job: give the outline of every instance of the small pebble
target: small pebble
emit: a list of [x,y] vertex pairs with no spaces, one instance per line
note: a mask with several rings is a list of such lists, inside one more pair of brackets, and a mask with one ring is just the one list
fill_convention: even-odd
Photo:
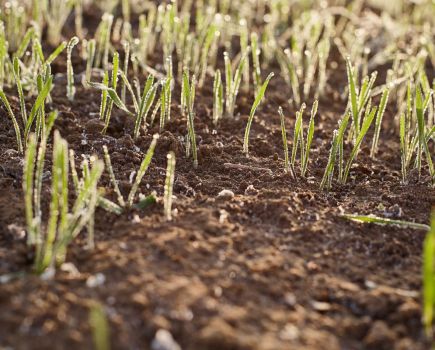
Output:
[[260,192],[257,189],[256,190],[252,184],[248,186],[245,191],[245,195],[249,195],[253,196],[258,194]]
[[219,193],[217,196],[218,199],[226,200],[230,200],[235,196],[234,192],[230,190],[225,189],[220,192]]
[[154,338],[151,344],[151,349],[154,350],[181,350],[181,347],[177,344],[173,338],[172,334],[168,331],[164,329],[159,329],[156,333]]
[[86,281],[86,283],[87,287],[92,288],[94,288],[103,285],[105,282],[105,275],[101,273],[97,273],[97,274],[90,276]]

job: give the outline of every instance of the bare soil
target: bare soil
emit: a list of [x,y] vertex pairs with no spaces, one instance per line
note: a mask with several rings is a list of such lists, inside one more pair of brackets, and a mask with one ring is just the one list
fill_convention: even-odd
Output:
[[[218,127],[213,127],[211,85],[198,90],[195,120],[199,143],[199,166],[196,170],[185,156],[186,122],[174,101],[171,121],[159,139],[154,158],[140,188],[145,195],[154,191],[162,198],[168,150],[174,151],[177,158],[174,190],[176,214],[171,222],[164,221],[161,201],[143,211],[133,211],[117,216],[98,210],[96,217],[96,250],[85,249],[86,231],[70,247],[67,260],[79,270],[58,270],[54,279],[45,280],[31,274],[32,254],[25,245],[22,181],[22,157],[15,150],[15,135],[4,108],[0,108],[0,276],[14,277],[0,284],[0,348],[27,349],[86,349],[92,347],[92,335],[88,321],[89,305],[96,300],[105,306],[110,324],[113,349],[148,349],[157,329],[168,329],[183,349],[429,349],[421,324],[421,262],[423,231],[353,223],[340,218],[341,213],[375,214],[426,223],[435,200],[435,193],[424,176],[419,182],[412,173],[408,186],[401,185],[398,135],[391,128],[395,111],[389,107],[385,116],[377,160],[368,158],[371,134],[366,140],[346,186],[336,186],[329,192],[319,191],[319,184],[326,164],[332,133],[347,103],[340,97],[346,86],[345,70],[329,68],[330,77],[326,96],[319,101],[319,110],[308,177],[295,179],[283,171],[283,152],[277,107],[285,104],[290,94],[283,80],[275,76],[253,123],[249,158],[242,154],[243,133],[253,96],[242,91],[239,96],[236,118],[223,120]],[[58,75],[51,105],[61,113],[55,125],[77,155],[96,154],[101,157],[104,143],[109,148],[115,173],[121,181],[121,191],[128,194],[130,173],[137,169],[157,127],[151,128],[135,142],[131,138],[134,122],[122,112],[115,110],[107,134],[101,135],[102,124],[98,119],[100,93],[77,86],[76,100],[71,104],[65,97],[65,79]],[[295,110],[286,108],[288,132],[292,134]],[[102,273],[105,278],[102,284],[90,288],[90,278]],[[15,111],[20,110],[15,90],[7,92]],[[110,198],[115,198],[105,174],[101,183]],[[234,191],[234,197],[218,197],[223,189]],[[54,70],[65,72],[63,55]],[[45,206],[50,198],[47,187],[44,193]],[[174,100],[179,100],[179,87],[175,87]],[[44,182],[50,184],[49,171]]]

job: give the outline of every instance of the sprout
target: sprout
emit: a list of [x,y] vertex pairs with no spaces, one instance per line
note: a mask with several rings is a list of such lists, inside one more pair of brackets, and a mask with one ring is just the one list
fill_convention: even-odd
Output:
[[247,156],[249,152],[249,138],[250,130],[255,113],[263,98],[267,87],[270,81],[274,75],[274,73],[270,73],[256,95],[253,105],[252,105],[245,132],[243,148],[243,154],[244,152]]
[[190,147],[192,151],[193,161],[194,168],[197,168],[198,164],[196,138],[194,124],[194,113],[193,108],[195,97],[195,89],[196,79],[194,75],[189,83],[189,73],[186,69],[183,74],[182,100],[186,107],[187,115],[188,138],[189,142],[188,147]]
[[432,333],[435,305],[435,240],[435,213],[432,213],[431,226],[428,230],[423,247],[423,321],[426,333],[428,337],[432,337]]
[[174,181],[175,171],[175,167],[176,161],[174,152],[170,152],[167,156],[167,165],[165,185],[164,192],[164,210],[165,216],[168,221],[172,220],[172,197]]
[[95,39],[92,39],[87,42],[86,50],[87,48],[86,61],[86,69],[85,73],[84,84],[82,84],[86,87],[88,86],[87,84],[91,79],[92,72],[92,68],[94,63],[96,48],[96,43]]
[[144,87],[141,100],[140,98],[140,105],[139,110],[136,116],[135,126],[134,131],[134,140],[139,136],[140,127],[142,124],[146,124],[146,119],[150,109],[155,99],[157,89],[158,85],[156,82],[154,85],[154,76],[149,75]]
[[252,34],[251,32],[251,47],[252,51],[253,73],[253,78],[255,90],[256,93],[258,93],[260,88],[262,84],[261,77],[261,70],[259,57],[261,52],[258,46],[258,37],[257,33],[253,32]]
[[19,97],[21,113],[23,124],[26,124],[28,119],[27,116],[25,101],[23,90],[21,82],[21,75],[20,62],[19,60],[16,56],[13,61],[13,72],[14,78],[17,88]]
[[387,218],[378,217],[374,215],[361,215],[347,214],[343,214],[342,217],[349,220],[362,223],[371,223],[379,225],[390,225],[402,228],[410,228],[418,230],[429,230],[430,228],[428,225],[416,223],[408,221],[391,219]]
[[232,66],[227,52],[224,52],[225,72],[225,99],[226,115],[233,118],[236,100],[238,94],[242,76],[244,70],[244,66],[247,60],[247,55],[242,56],[235,72],[234,77],[232,71]]
[[221,118],[222,118],[223,114],[224,103],[223,98],[223,87],[220,70],[215,71],[215,75],[213,87],[213,122],[216,126]]
[[371,95],[372,88],[374,84],[377,74],[377,72],[372,73],[370,78],[366,76],[363,80],[362,85],[360,89],[358,89],[358,85],[354,73],[354,68],[353,68],[349,58],[347,58],[346,63],[348,80],[349,96],[349,100],[350,108],[352,116],[352,130],[355,142],[360,132],[361,124],[360,118],[363,111],[366,107],[368,102]]
[[107,199],[100,202],[100,205],[105,209],[118,214],[123,212],[123,210],[129,208],[133,207],[133,203],[138,189],[141,181],[147,170],[151,162],[157,142],[159,135],[155,134],[145,156],[142,161],[134,182],[126,201],[121,193],[116,180],[108,151],[107,147],[103,145],[103,151],[104,151],[106,167],[109,173],[112,185],[117,196],[118,204],[114,203]]
[[383,117],[385,111],[389,96],[389,89],[385,88],[382,94],[381,100],[378,111],[377,112],[375,123],[375,128],[373,140],[370,155],[373,159],[375,157],[378,150],[378,145],[381,127],[381,125]]
[[76,90],[74,86],[74,76],[73,67],[72,63],[71,58],[72,49],[77,45],[79,41],[78,37],[73,37],[69,42],[67,46],[67,96],[70,101],[73,101],[74,99],[75,94]]
[[9,116],[10,117],[13,124],[14,129],[16,137],[18,151],[23,154],[23,148],[21,136],[21,132],[15,116],[12,110],[8,100],[4,92],[0,90],[0,98],[3,103],[5,106]]
[[[35,256],[34,269],[36,273],[41,274],[48,268],[64,261],[68,245],[93,218],[97,201],[97,184],[105,166],[99,161],[94,161],[92,167],[82,181],[83,184],[79,190],[71,211],[69,211],[68,202],[68,146],[65,140],[61,138],[57,130],[54,135],[51,195],[48,223],[44,234],[42,230],[41,197],[42,176],[48,133],[42,141],[37,154],[36,149],[37,142],[36,137],[32,134],[29,139],[29,144],[25,155],[24,172],[23,176],[25,180],[23,184],[28,240],[28,244],[35,247]],[[46,130],[50,131],[57,114],[51,114]]]
[[301,167],[301,176],[304,177],[306,173],[309,161],[309,159],[311,148],[312,141],[314,136],[315,118],[315,117],[317,113],[318,106],[318,102],[319,101],[315,100],[312,107],[310,119],[308,129],[307,138],[305,144],[306,149],[305,147],[304,157],[302,158]]
[[110,332],[109,325],[106,314],[104,308],[101,304],[97,302],[93,302],[90,307],[89,316],[89,323],[91,327],[92,331],[94,346],[95,350],[110,350]]
[[280,117],[281,127],[282,138],[283,146],[284,150],[285,164],[284,168],[285,172],[288,172],[290,168],[289,158],[289,154],[287,140],[287,136],[285,124],[285,116],[284,118],[282,107],[279,107],[278,112]]

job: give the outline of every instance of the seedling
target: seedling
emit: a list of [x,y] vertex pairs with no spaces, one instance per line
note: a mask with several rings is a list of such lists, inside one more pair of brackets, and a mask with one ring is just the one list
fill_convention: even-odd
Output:
[[[357,80],[355,76],[354,69],[350,61],[350,58],[347,58],[346,62],[348,81],[349,97],[349,101],[350,109],[352,117],[352,131],[354,138],[354,143],[356,142],[357,138],[360,133],[361,125],[361,116],[363,112],[366,108],[370,98],[372,89],[377,76],[377,72],[373,72],[370,77],[366,76],[363,80],[362,84],[359,90]],[[383,114],[383,110],[380,113],[381,117]]]
[[424,115],[428,108],[432,94],[431,90],[426,90],[426,96],[424,97],[422,92],[420,86],[416,85],[415,98],[412,98],[411,87],[410,82],[407,88],[406,111],[400,115],[400,142],[401,158],[402,182],[406,184],[408,171],[415,154],[414,168],[418,170],[419,177],[421,174],[423,155],[425,156],[432,182],[435,183],[435,171],[429,148],[429,143],[433,134],[432,130],[427,127]]
[[425,239],[423,247],[423,322],[425,327],[426,335],[431,338],[433,337],[433,326],[435,306],[435,213],[432,213],[431,226],[427,228],[428,232]]
[[263,98],[268,85],[270,81],[274,75],[274,73],[270,73],[256,95],[253,105],[252,105],[245,132],[243,148],[243,154],[244,152],[247,156],[249,152],[249,138],[250,130],[255,113]]
[[109,325],[104,307],[100,303],[96,302],[92,302],[89,313],[89,323],[91,327],[92,331],[94,346],[96,350],[110,350],[110,332]]
[[[314,135],[315,119],[315,117],[317,113],[318,106],[318,102],[319,101],[315,100],[312,107],[311,112],[310,118],[305,145],[305,152],[303,153],[303,157],[301,161],[301,176],[304,178],[308,167],[309,159],[311,150],[311,146]],[[303,137],[302,127],[301,129],[301,136]],[[301,143],[302,147],[303,143]]]
[[160,106],[160,112],[161,110],[160,119],[160,131],[162,131],[167,123],[170,119],[171,103],[172,95],[171,91],[172,73],[172,61],[170,61],[170,70],[168,73],[166,78],[161,82],[162,88],[161,87]]
[[[29,139],[29,143],[25,158],[23,187],[24,193],[28,240],[29,245],[34,246],[36,252],[34,266],[35,273],[41,274],[49,267],[54,268],[55,264],[64,262],[67,247],[72,240],[79,234],[93,216],[97,202],[97,183],[103,171],[104,166],[101,161],[95,161],[83,186],[78,194],[71,211],[68,208],[68,147],[66,141],[60,137],[59,133],[55,131],[54,136],[51,197],[48,222],[45,234],[42,226],[41,201],[40,191],[47,138],[43,139],[37,154],[36,149],[37,144],[36,137],[32,134]],[[50,130],[55,117],[51,117],[46,130]],[[35,164],[36,162],[36,171],[34,175]]]
[[223,87],[220,70],[217,70],[215,73],[213,88],[213,121],[214,125],[217,125],[220,119],[222,118],[223,114],[224,105],[223,96]]
[[164,210],[165,216],[168,221],[172,221],[172,212],[173,190],[175,171],[175,167],[176,161],[174,152],[170,152],[167,156],[167,165],[165,185],[164,194]]
[[23,153],[23,148],[21,132],[15,116],[12,110],[8,100],[4,92],[0,90],[0,98],[4,105],[13,124],[14,129],[16,137],[18,152]]
[[17,87],[18,94],[20,103],[20,107],[22,119],[24,125],[26,124],[28,119],[27,116],[24,94],[21,82],[21,76],[20,72],[21,72],[19,59],[16,56],[13,61],[13,72],[15,83]]
[[378,150],[378,145],[382,121],[385,111],[389,96],[389,89],[385,88],[382,94],[382,95],[379,107],[377,113],[375,123],[375,128],[374,135],[370,155],[373,159],[376,155]]
[[50,0],[49,6],[44,6],[40,9],[43,11],[44,18],[47,24],[48,28],[47,32],[48,36],[47,38],[49,43],[54,46],[59,44],[61,40],[61,35],[62,29],[71,11],[75,1],[55,0]]
[[281,106],[278,111],[280,115],[281,123],[281,129],[284,147],[286,170],[290,169],[293,176],[295,176],[295,164],[298,150],[300,150],[300,162],[301,176],[304,178],[308,167],[311,146],[314,135],[315,119],[318,107],[318,101],[316,100],[313,104],[311,112],[311,115],[308,127],[306,140],[304,137],[303,115],[306,105],[302,104],[301,108],[296,114],[295,128],[293,135],[293,143],[291,157],[289,159],[288,152],[287,139],[283,112]]
[[136,116],[136,119],[134,131],[134,136],[135,140],[139,135],[140,127],[142,125],[146,125],[146,119],[151,107],[154,102],[158,85],[157,83],[154,83],[154,76],[149,75],[146,82],[142,93],[142,97],[140,99],[140,105],[139,110]]
[[334,130],[331,145],[329,156],[326,168],[320,185],[320,189],[324,189],[326,187],[328,191],[331,187],[336,162],[337,154],[339,159],[339,177],[342,173],[343,161],[343,142],[344,134],[348,124],[350,118],[350,114],[346,113],[343,118],[339,122],[339,126],[338,130]]
[[[17,140],[18,149],[21,153],[26,144],[30,131],[35,119],[38,115],[38,119],[44,116],[45,102],[51,90],[53,77],[49,73],[49,69],[47,69],[47,74],[44,80],[43,76],[38,76],[39,93],[28,116],[27,117],[27,112],[22,112],[26,110],[24,102],[24,96],[20,103],[23,107],[21,110],[21,114],[23,119],[24,129],[23,143],[21,140],[21,132],[15,116],[12,110],[9,102],[4,92],[0,90],[0,99],[3,103],[13,124]],[[15,66],[14,70],[19,73],[17,58],[15,61]],[[37,134],[39,138],[40,131],[39,128],[37,128]],[[19,74],[17,74],[17,78],[19,78]],[[20,83],[17,84],[21,87]],[[41,109],[43,113],[40,113]],[[40,123],[39,119],[38,123]]]
[[256,93],[258,93],[260,88],[262,84],[261,78],[261,74],[260,59],[259,59],[261,51],[260,51],[258,43],[258,37],[257,33],[253,32],[255,33],[251,33],[251,47],[253,67],[253,78],[255,90]]
[[373,215],[363,215],[343,214],[342,217],[349,220],[362,223],[371,223],[379,225],[390,225],[402,228],[410,228],[418,230],[430,230],[428,225],[416,223],[408,221],[391,219],[387,218],[378,217]]
[[289,155],[287,139],[287,134],[285,124],[285,118],[283,112],[282,107],[279,107],[278,112],[280,116],[281,128],[282,138],[284,153],[284,157],[285,161],[284,166],[284,171],[287,172],[292,169],[290,168]]
[[67,98],[71,101],[75,100],[74,99],[75,94],[76,90],[74,86],[74,76],[73,67],[71,59],[71,56],[73,48],[77,45],[79,41],[78,37],[73,37],[69,42],[67,46]]
[[182,108],[186,109],[187,117],[188,139],[189,143],[187,149],[191,149],[192,153],[193,160],[193,164],[194,168],[197,168],[198,164],[197,150],[196,137],[194,125],[194,119],[195,115],[193,109],[195,97],[195,91],[196,79],[194,75],[189,83],[189,74],[186,69],[183,74],[182,99]]
[[234,77],[232,71],[232,65],[229,56],[227,52],[224,53],[225,71],[225,101],[226,115],[231,118],[234,116],[234,111],[236,103],[236,99],[238,94],[243,72],[244,70],[244,66],[247,60],[247,55],[242,56],[235,72]]
[[159,135],[155,134],[149,147],[142,161],[139,169],[137,173],[131,189],[128,196],[127,200],[125,200],[118,186],[117,181],[115,177],[108,150],[106,146],[103,146],[104,155],[106,166],[108,170],[110,177],[112,185],[117,196],[117,204],[105,199],[103,206],[107,209],[116,213],[122,212],[126,209],[132,208],[134,204],[135,197],[142,179],[146,172],[151,162],[157,142]]
[[426,125],[424,115],[426,109],[432,92],[427,95],[426,100],[424,102],[420,86],[416,86],[416,90],[415,107],[416,111],[417,123],[418,149],[416,161],[417,167],[419,174],[421,173],[422,154],[424,153],[426,158],[427,163],[429,168],[429,172],[433,182],[435,182],[435,171],[426,137]]
[[86,69],[84,79],[84,86],[87,87],[87,82],[91,81],[92,70],[95,58],[96,47],[96,43],[95,39],[92,39],[87,42],[86,49]]

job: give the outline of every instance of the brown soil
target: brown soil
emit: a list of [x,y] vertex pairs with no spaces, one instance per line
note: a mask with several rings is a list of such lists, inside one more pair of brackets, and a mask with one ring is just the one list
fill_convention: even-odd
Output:
[[[177,159],[174,193],[177,213],[172,222],[165,222],[161,202],[142,212],[130,212],[118,217],[98,209],[96,217],[96,250],[88,251],[85,247],[86,231],[69,248],[67,261],[73,264],[80,273],[59,270],[53,279],[44,280],[31,274],[32,257],[25,244],[22,182],[22,158],[15,150],[15,136],[4,109],[0,109],[0,276],[12,276],[12,280],[0,284],[0,347],[19,349],[84,349],[92,347],[92,337],[88,319],[88,306],[96,300],[105,306],[110,324],[112,346],[116,349],[148,349],[157,329],[168,329],[183,349],[426,349],[430,346],[425,339],[421,323],[421,253],[425,231],[351,223],[339,217],[341,212],[397,216],[400,211],[404,220],[427,223],[435,194],[424,177],[419,183],[413,176],[408,186],[401,185],[398,136],[385,130],[393,121],[394,111],[387,111],[377,161],[368,157],[370,134],[365,142],[347,186],[335,186],[328,194],[318,189],[327,159],[331,135],[347,103],[338,96],[345,88],[345,71],[330,70],[329,93],[321,100],[308,178],[295,180],[283,172],[282,147],[277,107],[284,104],[289,95],[284,80],[275,76],[252,127],[249,159],[242,154],[242,138],[253,95],[241,92],[238,102],[239,118],[224,120],[215,131],[211,119],[212,100],[210,86],[198,91],[195,120],[199,143],[199,168],[194,170],[190,159],[185,158],[182,137],[186,136],[186,123],[174,103],[172,114],[173,118],[160,137],[152,165],[140,185],[143,194],[155,191],[162,197],[167,151],[175,151]],[[66,99],[64,82],[60,78],[53,92],[55,106],[61,113],[55,126],[78,154],[102,154],[102,144],[107,144],[123,192],[128,194],[130,173],[137,168],[156,128],[150,130],[135,142],[131,139],[133,124],[123,112],[115,111],[107,135],[101,135],[98,117],[100,93],[79,88],[73,105]],[[97,273],[105,276],[104,284],[91,288],[85,282]],[[234,198],[217,198],[222,189],[234,191]],[[15,91],[10,91],[9,96],[16,111],[18,107]],[[106,174],[101,183],[113,197]],[[286,110],[286,116],[294,115],[295,110]],[[61,60],[59,72],[65,67]]]

